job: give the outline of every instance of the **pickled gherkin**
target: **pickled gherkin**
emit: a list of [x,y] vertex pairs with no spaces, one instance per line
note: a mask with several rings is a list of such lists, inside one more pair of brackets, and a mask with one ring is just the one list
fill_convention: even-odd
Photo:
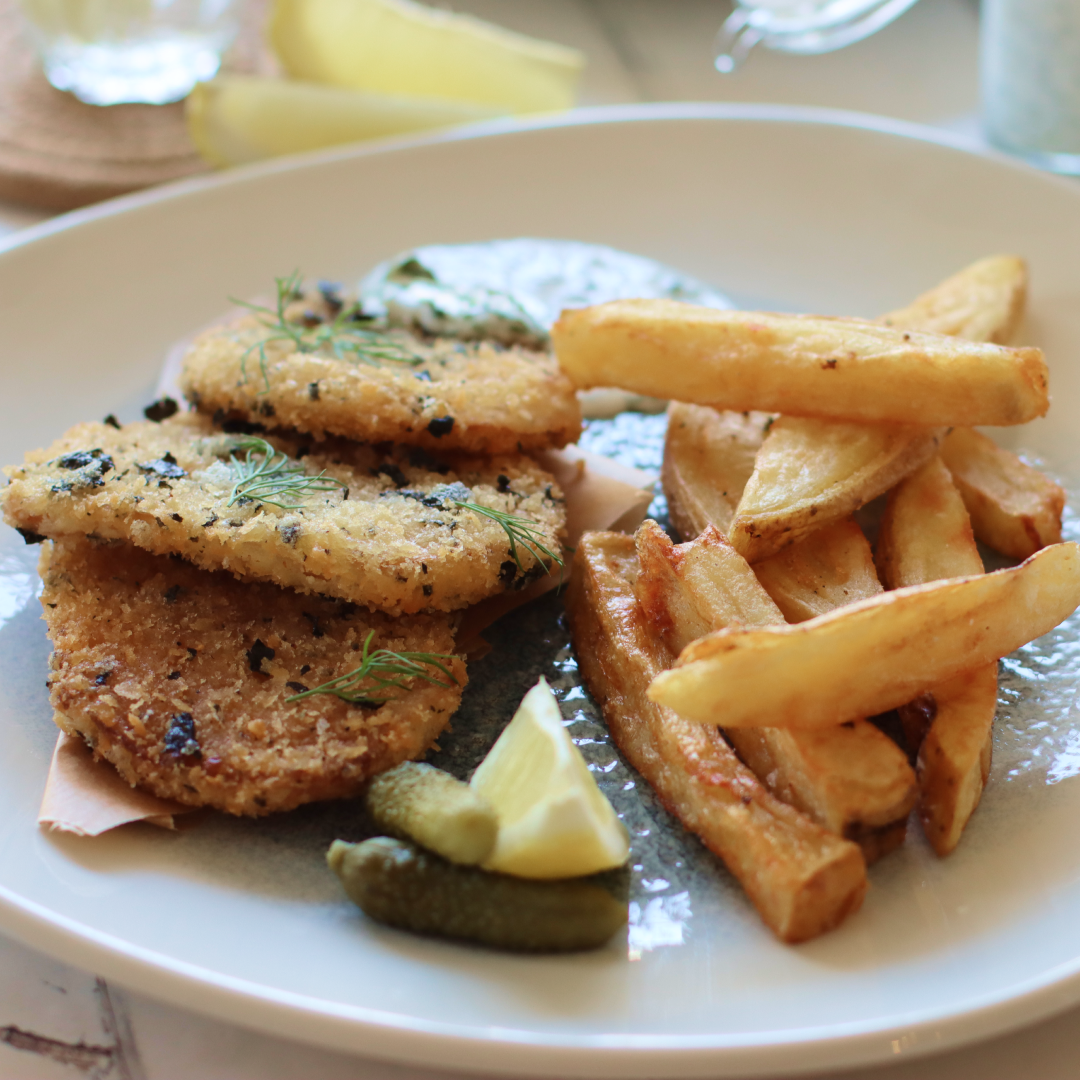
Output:
[[489,803],[469,786],[443,771],[422,763],[407,762],[373,779],[368,791],[366,801],[367,810],[377,827],[396,837],[412,840],[455,864],[476,865],[489,857],[495,845],[498,828],[497,816]]
[[618,899],[606,875],[593,878],[535,881],[455,865],[406,841],[380,837],[355,844],[335,840],[327,855],[329,865],[341,880],[348,895],[369,917],[391,926],[423,934],[469,941],[497,948],[526,952],[566,952],[595,948],[605,943],[627,923],[627,899]]

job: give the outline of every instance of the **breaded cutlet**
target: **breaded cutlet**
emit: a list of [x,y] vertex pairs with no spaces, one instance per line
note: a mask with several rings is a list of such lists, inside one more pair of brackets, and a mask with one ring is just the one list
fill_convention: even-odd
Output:
[[460,658],[442,661],[458,683],[429,667],[438,685],[413,677],[408,689],[388,691],[395,699],[378,706],[355,705],[324,693],[290,703],[286,699],[356,669],[369,631],[376,631],[371,648],[450,655],[455,647],[452,615],[413,615],[394,620],[339,601],[303,595],[268,584],[240,582],[227,573],[202,571],[178,559],[152,555],[122,543],[67,538],[45,546],[41,561],[44,617],[54,646],[49,679],[52,704],[64,729],[87,740],[97,757],[111,762],[126,780],[158,796],[197,806],[208,805],[234,814],[258,816],[313,801],[354,796],[369,776],[424,753],[457,709],[467,677]]
[[[379,339],[389,345],[365,355],[324,346],[305,351],[289,336],[274,338],[264,315],[246,315],[228,326],[207,331],[198,338],[186,356],[180,382],[184,393],[201,412],[307,432],[320,439],[329,433],[363,442],[393,441],[440,451],[494,454],[561,447],[576,441],[581,431],[581,412],[573,385],[550,353],[483,341],[425,340],[398,329]],[[290,305],[285,316],[300,328],[315,329],[334,317],[324,298],[316,294]],[[405,360],[383,359],[379,356],[403,356]]]
[[161,422],[138,422],[119,429],[98,423],[78,424],[49,449],[28,454],[25,466],[8,468],[9,486],[0,493],[5,519],[29,537],[83,535],[126,540],[154,554],[176,554],[207,570],[225,569],[246,580],[263,580],[304,592],[335,596],[393,614],[459,609],[495,594],[519,588],[544,573],[544,564],[518,539],[514,558],[506,529],[498,521],[459,504],[466,503],[512,515],[534,530],[538,543],[557,553],[565,523],[565,505],[553,478],[525,455],[458,460],[451,469],[418,450],[375,448],[341,440],[305,447],[299,437],[271,437],[274,446],[311,477],[323,472],[341,482],[342,488],[278,495],[279,503],[303,502],[299,509],[284,509],[256,496],[232,499],[237,473],[232,460],[262,462],[266,454],[244,449],[250,437],[220,434],[206,417],[186,413]]

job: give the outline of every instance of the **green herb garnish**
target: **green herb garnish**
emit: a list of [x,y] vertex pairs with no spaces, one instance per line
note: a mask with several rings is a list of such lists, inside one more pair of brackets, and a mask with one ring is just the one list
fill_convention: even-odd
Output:
[[548,574],[551,570],[550,566],[544,563],[542,555],[546,555],[563,570],[564,562],[561,556],[543,543],[543,532],[536,524],[528,519],[506,512],[485,507],[473,502],[452,499],[457,506],[488,518],[498,523],[505,531],[509,540],[510,554],[520,571],[525,572],[518,551],[519,544],[531,553]]
[[[449,687],[458,685],[456,678],[442,662],[455,659],[452,655],[417,652],[396,652],[385,649],[369,650],[376,631],[368,632],[361,654],[361,664],[352,671],[329,681],[315,688],[286,698],[286,703],[292,703],[314,695],[329,694],[349,703],[379,705],[392,698],[379,692],[393,688],[407,691],[411,688],[401,681],[405,678],[420,678],[439,686]],[[450,683],[444,683],[430,674],[426,668],[434,668],[449,679]]]
[[301,297],[302,278],[298,270],[287,277],[275,279],[277,295],[274,309],[233,299],[235,303],[261,316],[261,323],[269,332],[263,339],[246,349],[241,359],[242,380],[247,383],[247,362],[250,355],[257,350],[264,386],[260,394],[269,392],[270,387],[266,363],[266,345],[273,341],[288,341],[301,353],[330,353],[334,358],[380,367],[385,363],[398,363],[413,366],[423,363],[426,357],[391,335],[365,327],[360,324],[371,321],[363,312],[359,302],[343,307],[331,321],[310,325],[288,319],[286,313],[288,305]]
[[230,493],[229,508],[242,500],[252,500],[275,506],[283,510],[297,510],[303,507],[302,496],[316,492],[326,492],[345,489],[344,483],[323,473],[308,476],[302,464],[292,460],[284,453],[278,451],[266,440],[256,437],[249,437],[237,444],[236,451],[247,451],[243,461],[230,452],[230,463],[237,478]]

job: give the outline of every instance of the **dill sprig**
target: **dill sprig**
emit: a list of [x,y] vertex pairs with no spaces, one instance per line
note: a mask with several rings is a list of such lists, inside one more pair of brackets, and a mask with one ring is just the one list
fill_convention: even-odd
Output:
[[[352,671],[310,690],[299,693],[286,699],[287,704],[317,695],[328,694],[352,704],[381,704],[392,698],[381,691],[393,688],[407,691],[412,688],[401,681],[406,678],[419,678],[439,686],[449,687],[458,685],[457,679],[441,661],[452,661],[453,655],[418,652],[396,652],[391,650],[370,648],[375,631],[370,630],[362,648],[360,665]],[[449,683],[444,683],[429,673],[428,668],[434,668],[449,679]]]
[[287,277],[275,279],[277,296],[274,309],[234,299],[235,303],[259,315],[261,323],[270,333],[245,350],[241,358],[242,379],[247,382],[247,360],[257,350],[264,388],[260,393],[267,393],[270,389],[267,367],[266,346],[273,341],[288,341],[300,353],[328,353],[337,359],[379,367],[386,363],[397,363],[415,366],[424,362],[425,357],[397,338],[361,325],[368,320],[358,302],[342,307],[331,321],[310,325],[303,321],[294,321],[287,317],[288,305],[302,297],[302,277],[297,270]]
[[509,542],[510,554],[518,569],[525,572],[519,555],[518,545],[529,551],[544,568],[545,573],[551,573],[551,567],[544,562],[542,556],[546,556],[563,571],[564,565],[563,557],[543,542],[543,532],[538,525],[530,520],[508,512],[489,508],[470,501],[454,499],[454,503],[461,508],[471,511],[497,522],[506,532]]
[[283,510],[296,510],[303,507],[303,496],[312,493],[344,489],[344,483],[323,473],[309,476],[301,463],[290,459],[285,453],[277,451],[267,440],[251,436],[239,443],[235,450],[247,450],[243,461],[230,452],[230,461],[236,480],[230,493],[229,507],[242,500],[248,499],[275,506]]

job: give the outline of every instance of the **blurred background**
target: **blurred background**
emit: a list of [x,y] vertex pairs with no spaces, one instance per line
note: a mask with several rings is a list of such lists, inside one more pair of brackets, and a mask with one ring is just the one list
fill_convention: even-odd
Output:
[[[659,101],[714,101],[798,104],[875,113],[979,137],[979,12],[976,0],[920,0],[876,33],[848,47],[818,55],[800,55],[757,46],[734,73],[720,74],[714,65],[718,32],[733,9],[728,0],[457,0],[453,9],[532,39],[570,47],[555,58],[564,65],[551,94],[526,108],[512,106],[513,86],[493,85],[483,107],[440,98],[453,80],[426,85],[415,95],[407,79],[387,97],[380,87],[344,87],[311,56],[320,13],[332,9],[334,0],[277,0],[277,39],[265,33],[271,6],[264,0],[224,0],[227,37],[240,31],[225,53],[219,78],[200,84],[185,103],[88,105],[48,84],[40,60],[73,11],[84,11],[91,0],[0,0],[0,229],[9,231],[54,213],[164,181],[277,154],[513,112]],[[98,11],[113,11],[113,3],[137,5],[144,0],[96,0]],[[369,53],[356,55],[355,70],[366,70]],[[292,44],[303,39],[305,57],[292,56]],[[451,66],[455,49],[436,47]],[[93,36],[84,24],[76,31]]]

